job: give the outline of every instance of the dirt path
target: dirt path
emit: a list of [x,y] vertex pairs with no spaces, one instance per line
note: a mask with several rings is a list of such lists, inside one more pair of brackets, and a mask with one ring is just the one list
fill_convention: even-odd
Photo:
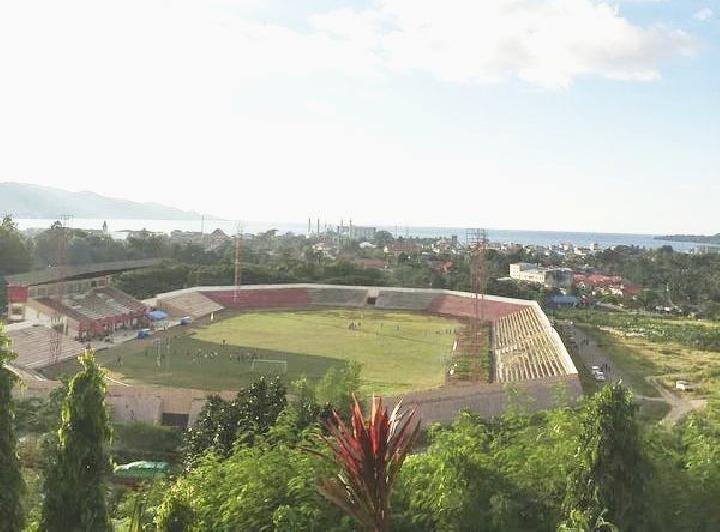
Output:
[[690,400],[672,393],[660,384],[658,380],[662,376],[648,376],[645,380],[656,389],[660,395],[661,399],[642,396],[636,396],[645,400],[661,400],[670,405],[671,409],[661,421],[662,425],[673,426],[686,417],[692,411],[704,407],[706,400]]

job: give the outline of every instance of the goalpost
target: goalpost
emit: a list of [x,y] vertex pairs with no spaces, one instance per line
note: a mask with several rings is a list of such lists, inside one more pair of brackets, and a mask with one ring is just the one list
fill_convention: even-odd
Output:
[[[253,359],[251,366],[251,371],[255,372],[258,371],[265,373],[285,374],[287,371],[287,360],[267,359]],[[263,367],[268,368],[263,372]]]

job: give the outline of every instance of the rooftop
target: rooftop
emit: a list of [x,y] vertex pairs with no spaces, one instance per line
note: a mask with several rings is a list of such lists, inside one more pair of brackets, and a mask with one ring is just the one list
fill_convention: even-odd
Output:
[[5,277],[5,281],[12,286],[31,286],[56,282],[65,279],[76,278],[95,274],[112,273],[158,265],[163,259],[141,259],[143,260],[119,261],[98,263],[78,266],[67,266],[62,273],[58,267],[51,267],[22,274],[9,275]]

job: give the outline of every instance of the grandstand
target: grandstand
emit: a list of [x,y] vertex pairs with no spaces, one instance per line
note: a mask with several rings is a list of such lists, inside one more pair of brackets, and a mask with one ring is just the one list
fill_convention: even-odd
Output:
[[158,308],[165,311],[171,316],[178,317],[190,316],[194,318],[199,318],[224,309],[224,307],[203,294],[199,292],[186,292],[158,301]]
[[403,290],[393,290],[381,289],[375,303],[375,307],[380,309],[397,310],[427,311],[438,297],[443,297],[434,292],[422,291],[416,291],[411,289]]
[[359,289],[352,287],[323,287],[321,288],[308,288],[311,304],[319,306],[340,307],[361,307],[367,304],[368,289]]
[[[11,362],[15,365],[28,369],[46,366],[50,357],[51,346],[55,333],[52,329],[43,326],[31,327],[9,329],[8,334],[13,344],[13,350],[18,357]],[[84,351],[84,347],[80,342],[67,338],[62,344],[62,350],[57,360],[63,360],[77,356]]]
[[[474,318],[475,314],[475,299],[468,293],[456,293],[448,292],[433,300],[432,304],[428,307],[428,311],[433,313],[449,315],[459,317]],[[523,309],[530,302],[519,300],[515,300],[493,296],[486,296],[477,302],[480,306],[480,314],[488,321],[493,321],[503,316]]]
[[567,367],[562,344],[555,341],[552,334],[548,334],[549,323],[539,317],[540,310],[533,306],[528,306],[522,310],[502,317],[493,323],[493,348],[495,367],[495,382],[514,382],[568,374],[572,368]]
[[[215,302],[229,309],[241,310],[254,309],[289,308],[310,306],[310,299],[307,289],[303,287],[294,286],[280,287],[254,286],[252,287],[244,287],[238,290],[233,289],[201,291],[203,294]],[[165,298],[158,297],[158,302]]]
[[27,304],[28,309],[35,311],[35,320],[40,321],[47,321],[48,317],[56,313],[66,317],[68,331],[72,331],[74,336],[81,338],[87,338],[109,334],[118,329],[137,326],[148,310],[144,304],[119,290],[110,287],[92,288],[84,294],[73,294],[62,299],[51,297],[41,297],[29,300]]

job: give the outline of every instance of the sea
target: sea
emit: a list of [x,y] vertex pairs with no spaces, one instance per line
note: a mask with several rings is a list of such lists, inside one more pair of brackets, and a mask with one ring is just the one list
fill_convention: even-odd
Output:
[[[662,235],[619,233],[546,231],[494,229],[487,228],[487,235],[491,242],[549,246],[555,244],[570,244],[585,247],[595,244],[604,249],[620,245],[634,246],[649,249],[670,245],[677,251],[689,252],[695,249],[696,244],[685,242],[668,242],[654,238]],[[174,230],[210,232],[218,228],[229,234],[234,234],[238,228],[238,222],[229,220],[209,219],[202,221],[198,219],[189,220],[87,219],[73,218],[69,224],[74,228],[102,230],[103,222],[107,222],[109,232],[145,229],[149,231],[169,233]],[[385,230],[396,236],[431,238],[451,237],[456,236],[462,242],[465,242],[467,228],[449,227],[397,226],[376,226],[376,230]],[[289,232],[297,234],[304,234],[308,232],[307,224],[275,222],[243,222],[241,229],[243,233],[256,233],[276,229],[281,234]],[[17,219],[19,229],[26,230],[50,227],[55,220],[47,219]]]

